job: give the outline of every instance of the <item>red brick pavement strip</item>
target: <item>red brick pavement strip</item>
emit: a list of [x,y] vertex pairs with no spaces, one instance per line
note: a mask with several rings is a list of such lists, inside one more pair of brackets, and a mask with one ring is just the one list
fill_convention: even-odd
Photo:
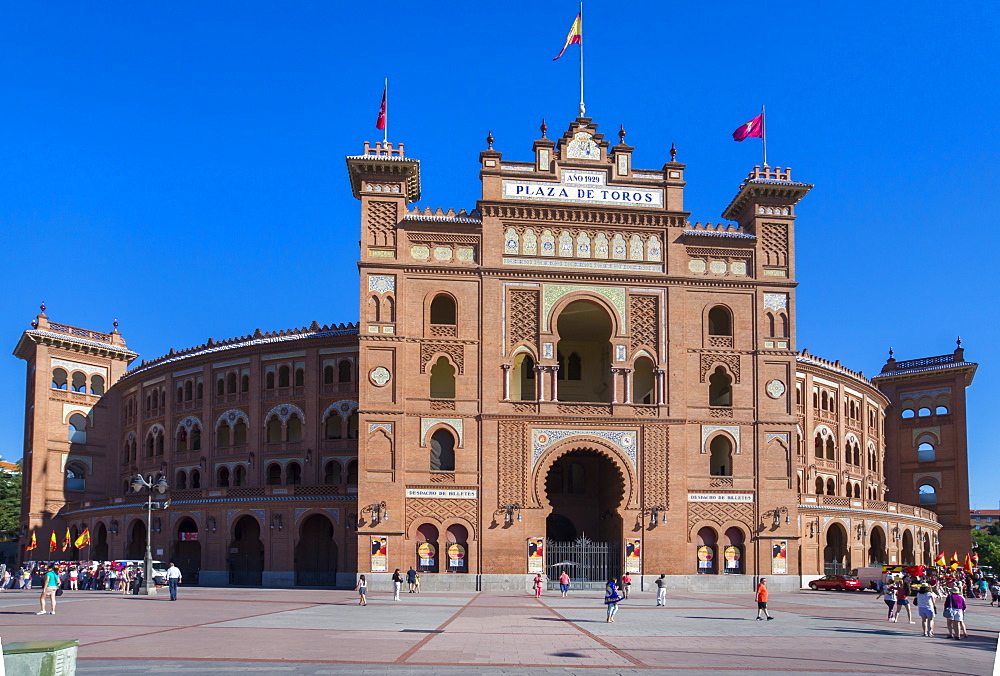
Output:
[[637,667],[649,667],[644,662],[621,650],[605,640],[597,636],[575,623],[570,621],[551,607],[542,605],[561,620],[575,627],[580,631],[609,650],[615,653],[621,658],[630,662]]
[[[416,652],[428,643],[436,634],[429,633],[408,650],[395,660],[396,663],[403,663]],[[474,596],[459,610],[434,630],[437,632],[443,631],[449,625],[477,600],[483,592],[479,592]]]

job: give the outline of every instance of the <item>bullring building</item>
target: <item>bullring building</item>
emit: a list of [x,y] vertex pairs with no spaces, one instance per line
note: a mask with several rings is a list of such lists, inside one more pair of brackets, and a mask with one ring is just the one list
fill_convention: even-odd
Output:
[[[117,329],[107,333],[55,323],[42,310],[14,349],[27,363],[22,548],[25,558],[46,559],[49,530],[92,533],[90,548],[58,556],[89,559],[142,558],[148,537],[144,498],[128,492],[135,473],[166,477],[170,508],[152,513],[153,557],[178,561],[186,580],[218,585],[352,585],[359,572],[379,583],[395,569],[417,565],[430,589],[515,589],[537,571],[554,576],[564,568],[582,584],[626,571],[638,576],[669,575],[675,588],[747,588],[750,576],[767,575],[773,588],[798,588],[803,580],[864,565],[928,563],[938,552],[970,549],[965,391],[977,370],[961,349],[934,357],[888,361],[874,378],[796,348],[794,228],[797,205],[812,188],[783,168],[755,167],[739,185],[719,224],[692,223],[684,205],[685,168],[673,154],[659,169],[635,169],[623,130],[613,145],[590,118],[579,117],[558,138],[540,137],[514,161],[489,145],[478,157],[483,194],[471,211],[420,208],[420,160],[406,156],[403,145],[377,143],[346,159],[350,188],[360,202],[359,317],[351,323],[307,326],[210,342],[139,362]],[[42,546],[24,552],[32,532]]]

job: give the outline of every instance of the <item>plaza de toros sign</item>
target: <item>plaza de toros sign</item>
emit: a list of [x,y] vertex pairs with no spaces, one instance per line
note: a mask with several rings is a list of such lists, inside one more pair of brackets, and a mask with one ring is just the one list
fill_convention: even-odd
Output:
[[503,196],[508,199],[589,204],[608,206],[623,206],[651,208],[663,208],[664,192],[661,188],[634,187],[626,186],[609,186],[606,181],[606,174],[602,171],[567,171],[562,173],[560,183],[508,179],[503,180]]

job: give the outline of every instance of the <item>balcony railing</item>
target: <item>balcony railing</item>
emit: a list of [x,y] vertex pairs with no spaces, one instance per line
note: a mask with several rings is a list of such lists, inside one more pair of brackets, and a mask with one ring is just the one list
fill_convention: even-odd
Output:
[[811,505],[824,507],[860,509],[904,516],[911,516],[938,522],[937,514],[930,510],[906,504],[860,498],[852,498],[840,496],[805,494],[799,494],[799,505]]

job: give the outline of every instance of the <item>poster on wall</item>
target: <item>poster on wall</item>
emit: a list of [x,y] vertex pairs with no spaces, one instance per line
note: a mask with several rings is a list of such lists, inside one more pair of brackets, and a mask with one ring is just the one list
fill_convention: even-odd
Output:
[[371,541],[371,572],[387,572],[387,537],[372,536]]
[[418,544],[417,551],[420,567],[432,568],[435,564],[436,549],[434,544],[427,542]]
[[465,548],[462,544],[453,543],[448,546],[447,552],[449,561],[448,566],[451,568],[463,568],[465,564]]
[[697,552],[698,562],[698,567],[701,569],[711,569],[713,566],[714,552],[711,546],[704,545],[699,547]]
[[787,540],[774,540],[772,543],[772,574],[787,574]]
[[635,538],[625,538],[625,549],[626,553],[625,562],[625,571],[630,574],[641,574],[641,539]]
[[528,539],[527,543],[528,561],[528,574],[540,573],[544,573],[544,538],[533,537]]
[[739,547],[735,546],[727,546],[724,551],[725,567],[728,570],[740,570],[740,561],[741,555]]

